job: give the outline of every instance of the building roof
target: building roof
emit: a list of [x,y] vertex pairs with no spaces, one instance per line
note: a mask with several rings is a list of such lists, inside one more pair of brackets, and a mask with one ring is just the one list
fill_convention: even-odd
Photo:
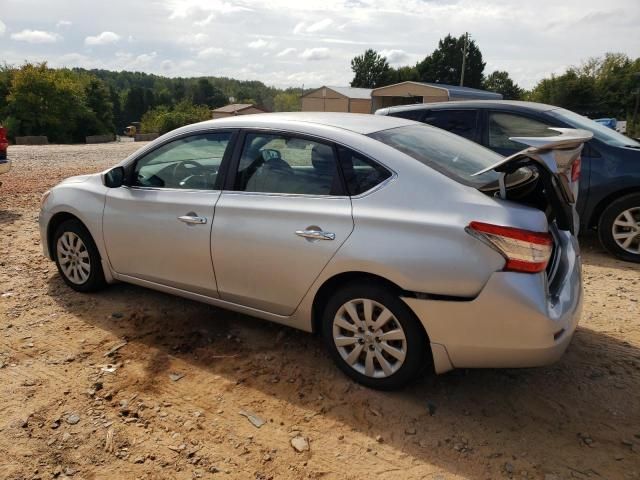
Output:
[[231,104],[215,109],[214,108],[213,112],[228,113],[232,113],[244,110],[252,107],[261,110],[263,110],[259,108],[252,104]]
[[454,99],[459,98],[463,98],[484,99],[489,100],[491,99],[500,100],[504,97],[501,94],[484,90],[461,86],[433,83],[423,83],[426,85],[434,87],[445,88],[449,93],[450,98]]
[[473,88],[445,84],[409,81],[405,81],[397,84],[387,85],[373,90],[371,94],[375,96],[375,92],[391,87],[395,87],[399,85],[410,84],[434,88],[446,91],[450,100],[465,100],[469,99],[482,100],[500,100],[503,98],[501,94]]
[[303,97],[308,95],[324,88],[330,89],[348,98],[357,99],[363,99],[370,100],[372,90],[365,88],[350,87],[332,86],[323,86],[306,93]]

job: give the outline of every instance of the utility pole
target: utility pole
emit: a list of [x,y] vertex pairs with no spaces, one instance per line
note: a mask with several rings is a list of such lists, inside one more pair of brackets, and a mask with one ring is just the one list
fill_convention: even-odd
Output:
[[460,80],[460,86],[463,86],[464,82],[464,78],[466,66],[466,61],[468,46],[468,32],[465,32],[464,38],[462,60],[462,64]]

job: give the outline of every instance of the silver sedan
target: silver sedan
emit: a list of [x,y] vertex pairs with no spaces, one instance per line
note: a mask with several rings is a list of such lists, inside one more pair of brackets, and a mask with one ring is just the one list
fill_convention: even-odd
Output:
[[385,389],[401,387],[429,366],[438,373],[461,367],[522,367],[547,364],[561,357],[578,323],[582,300],[581,265],[577,242],[572,232],[575,221],[571,192],[558,175],[556,161],[578,153],[585,138],[581,131],[563,132],[506,159],[471,142],[438,129],[399,118],[352,114],[302,113],[241,116],[189,125],[158,138],[107,172],[69,178],[44,194],[39,221],[44,254],[57,263],[60,275],[71,288],[83,292],[95,291],[119,280],[219,306],[322,335],[333,359],[346,374],[369,387]]

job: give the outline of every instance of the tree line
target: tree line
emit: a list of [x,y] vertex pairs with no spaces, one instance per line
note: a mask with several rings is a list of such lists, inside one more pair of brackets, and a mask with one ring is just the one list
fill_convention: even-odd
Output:
[[[52,143],[83,142],[87,135],[122,133],[127,124],[142,121],[142,131],[163,133],[179,126],[210,118],[210,110],[233,102],[255,104],[269,111],[300,111],[303,90],[299,88],[278,89],[258,81],[243,81],[222,77],[172,78],[139,72],[53,68],[44,63],[26,63],[19,67],[0,66],[0,123],[7,127],[10,139],[23,135],[46,135]],[[375,88],[405,81],[413,81],[456,85],[460,83],[464,55],[464,86],[484,89],[500,93],[507,99],[521,99],[561,106],[592,118],[613,117],[628,121],[628,133],[640,135],[640,117],[633,122],[640,90],[640,58],[632,59],[622,53],[609,53],[601,57],[589,59],[579,66],[570,68],[560,75],[552,75],[540,81],[530,90],[523,89],[514,82],[507,71],[497,70],[485,75],[486,63],[477,42],[466,34],[459,37],[448,35],[439,41],[433,52],[414,65],[392,67],[383,55],[370,48],[352,59],[353,87]]]
[[302,90],[298,88],[280,89],[268,86],[258,81],[243,81],[223,77],[171,78],[139,72],[53,68],[44,63],[26,63],[19,67],[0,66],[0,123],[7,127],[10,139],[24,135],[46,135],[52,143],[70,143],[84,142],[87,135],[122,134],[124,128],[133,122],[142,122],[142,130],[163,133],[184,124],[212,118],[210,110],[233,102],[255,104],[269,111],[299,110]]

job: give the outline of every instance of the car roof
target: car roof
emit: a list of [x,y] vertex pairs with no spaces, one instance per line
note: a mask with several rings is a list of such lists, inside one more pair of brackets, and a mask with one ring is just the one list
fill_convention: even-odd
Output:
[[385,110],[390,113],[405,111],[427,109],[448,109],[471,108],[485,109],[488,108],[498,108],[515,111],[522,110],[549,111],[559,109],[560,107],[541,103],[524,101],[504,100],[464,100],[462,101],[452,101],[432,103],[427,103],[410,105],[391,107]]
[[366,114],[323,112],[284,112],[280,113],[266,113],[225,117],[198,123],[185,127],[183,131],[191,130],[195,131],[210,127],[217,128],[290,128],[295,127],[299,130],[312,132],[315,126],[326,126],[345,130],[365,135],[379,131],[412,124],[416,122],[399,118]]

